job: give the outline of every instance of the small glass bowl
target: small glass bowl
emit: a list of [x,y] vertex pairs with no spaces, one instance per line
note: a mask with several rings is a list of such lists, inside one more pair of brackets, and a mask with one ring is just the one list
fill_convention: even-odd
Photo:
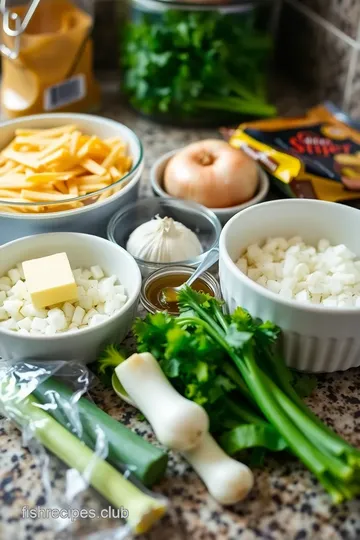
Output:
[[[151,302],[148,297],[147,292],[151,284],[165,276],[178,274],[191,276],[195,269],[191,266],[179,265],[169,265],[159,269],[147,277],[143,282],[140,295],[141,304],[148,312],[153,313],[161,310]],[[206,284],[213,293],[214,297],[221,300],[221,291],[219,283],[213,275],[208,272],[205,272],[198,278]],[[169,311],[170,314],[174,315],[178,315],[178,312]]]
[[218,219],[213,212],[202,206],[196,203],[170,198],[165,199],[150,197],[151,198],[140,199],[134,203],[130,203],[112,217],[108,225],[107,234],[108,239],[126,249],[126,244],[131,233],[139,226],[153,219],[157,215],[163,218],[170,217],[186,226],[194,232],[198,237],[203,248],[203,253],[198,257],[184,261],[177,261],[173,263],[162,263],[150,262],[135,258],[143,276],[146,277],[150,274],[164,267],[173,267],[177,265],[185,265],[195,268],[199,265],[209,250],[210,250],[218,244],[221,229],[221,225]]

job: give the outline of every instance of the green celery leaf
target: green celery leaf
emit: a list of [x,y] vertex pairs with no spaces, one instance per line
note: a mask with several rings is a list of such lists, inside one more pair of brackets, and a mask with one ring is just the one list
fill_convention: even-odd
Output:
[[220,443],[223,449],[230,455],[235,455],[241,451],[248,448],[259,447],[265,448],[271,451],[283,451],[287,449],[287,443],[270,424],[267,424],[242,424],[231,430],[222,434],[220,438]]
[[225,337],[225,339],[230,346],[236,349],[241,348],[248,342],[252,339],[253,335],[251,332],[247,332],[239,330],[236,324],[232,322],[228,328]]

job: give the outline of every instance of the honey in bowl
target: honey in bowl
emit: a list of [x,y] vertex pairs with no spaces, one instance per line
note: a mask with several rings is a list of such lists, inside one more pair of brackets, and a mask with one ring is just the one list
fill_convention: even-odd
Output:
[[[185,283],[189,279],[190,275],[184,272],[184,273],[165,274],[159,276],[158,278],[151,281],[145,290],[147,301],[160,311],[167,311],[171,314],[179,314],[179,308],[176,300],[170,302],[164,294],[164,290],[168,288],[177,287]],[[192,289],[196,291],[206,293],[215,296],[214,290],[206,281],[199,277],[191,286]]]

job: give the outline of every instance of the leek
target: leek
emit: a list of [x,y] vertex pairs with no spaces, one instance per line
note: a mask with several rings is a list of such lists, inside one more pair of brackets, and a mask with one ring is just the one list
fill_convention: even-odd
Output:
[[108,463],[99,457],[73,434],[68,431],[41,408],[40,404],[32,395],[20,400],[16,392],[17,388],[11,387],[12,392],[9,400],[7,384],[3,383],[0,387],[0,407],[3,413],[23,428],[30,427],[34,436],[40,443],[68,466],[75,469],[81,474],[85,474],[89,484],[93,487],[111,504],[115,507],[122,507],[128,510],[129,514],[127,522],[134,533],[141,534],[145,532],[158,520],[164,515],[166,508],[164,502],[144,493],[124,477]]

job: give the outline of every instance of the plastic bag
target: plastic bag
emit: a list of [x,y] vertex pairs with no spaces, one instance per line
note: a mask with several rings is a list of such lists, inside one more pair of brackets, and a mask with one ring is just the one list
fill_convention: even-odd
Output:
[[360,202],[360,125],[330,103],[326,102],[309,110],[304,118],[278,118],[247,123],[241,125],[233,132],[222,131],[233,147],[240,148],[259,163],[271,176],[274,183],[288,196],[302,198],[312,198],[334,202],[344,202],[357,206]]
[[[30,508],[22,516],[26,518],[44,517],[55,533],[66,529],[66,537],[75,532],[79,537],[79,527],[88,521],[90,534],[81,538],[97,538],[96,528],[101,527],[100,537],[105,538],[103,527],[107,528],[106,539],[122,539],[133,533],[141,533],[146,531],[166,512],[167,501],[145,489],[139,479],[146,480],[149,485],[157,481],[164,475],[167,463],[167,455],[161,450],[153,446],[102,411],[85,396],[91,384],[93,377],[84,365],[68,362],[21,362],[9,366],[5,362],[0,365],[0,412],[21,430],[23,446],[28,447],[41,470],[41,479],[45,497],[45,505],[41,508]],[[101,495],[91,499],[91,508],[87,503],[89,485]],[[62,470],[60,485],[63,489],[53,489],[54,473],[58,476]],[[58,460],[49,456],[48,450],[67,466],[60,469]]]

